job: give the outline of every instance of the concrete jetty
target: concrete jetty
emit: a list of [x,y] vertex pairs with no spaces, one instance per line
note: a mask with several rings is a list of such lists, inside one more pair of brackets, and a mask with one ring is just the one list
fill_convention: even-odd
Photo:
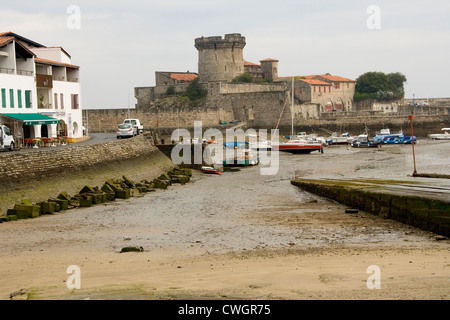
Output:
[[328,198],[353,208],[375,214],[445,236],[450,238],[450,180],[444,179],[408,178],[401,180],[359,179],[346,180],[328,179],[301,179],[291,180],[292,184],[314,194]]

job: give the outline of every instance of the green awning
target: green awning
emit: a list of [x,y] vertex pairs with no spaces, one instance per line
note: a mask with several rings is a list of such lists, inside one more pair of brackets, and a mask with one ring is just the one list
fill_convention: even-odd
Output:
[[59,119],[54,118],[37,113],[3,113],[2,116],[4,116],[18,120],[23,121],[23,125],[55,124],[59,123]]

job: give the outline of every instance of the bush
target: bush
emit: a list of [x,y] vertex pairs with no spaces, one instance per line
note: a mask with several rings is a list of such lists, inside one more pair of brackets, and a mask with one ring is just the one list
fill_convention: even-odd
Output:
[[169,86],[166,91],[166,95],[174,95],[175,93],[175,87],[173,86]]
[[188,98],[192,101],[198,100],[206,96],[207,94],[207,90],[203,89],[200,84],[199,81],[198,77],[197,77],[189,84],[186,90],[183,94],[183,96]]
[[253,78],[252,77],[249,73],[246,72],[236,77],[232,80],[232,82],[237,83],[251,83],[253,82]]

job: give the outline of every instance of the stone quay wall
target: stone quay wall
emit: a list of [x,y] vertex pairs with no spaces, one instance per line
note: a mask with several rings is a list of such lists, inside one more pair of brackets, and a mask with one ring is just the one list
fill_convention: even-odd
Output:
[[[327,135],[322,129],[339,132],[349,132],[355,135],[363,133],[366,127],[369,131],[369,135],[373,135],[378,132],[383,128],[389,128],[391,132],[403,131],[405,135],[411,135],[411,126],[407,115],[393,115],[375,111],[368,111],[364,112],[349,112],[337,114],[324,114],[318,119],[300,119],[296,120],[295,131],[315,132]],[[450,115],[414,115],[413,124],[413,134],[418,137],[425,138],[428,134],[441,132],[441,128],[448,126],[450,122]]]
[[391,219],[429,231],[446,236],[450,236],[450,203],[445,200],[438,200],[431,198],[423,197],[416,194],[408,194],[406,190],[403,194],[399,194],[383,192],[382,188],[372,188],[365,186],[358,181],[354,186],[351,182],[346,184],[342,181],[337,183],[328,181],[291,180],[292,184],[302,189],[317,195],[328,198],[353,208],[359,209],[382,217]]
[[38,151],[4,153],[0,155],[0,195],[0,215],[5,214],[7,209],[26,199],[32,202],[44,201],[51,197],[56,197],[60,193],[76,194],[86,185],[101,187],[107,179],[120,179],[124,175],[131,180],[140,181],[144,179],[153,180],[163,173],[175,167],[172,161],[167,157],[155,146],[150,138],[141,135],[133,138],[103,143],[69,147]]

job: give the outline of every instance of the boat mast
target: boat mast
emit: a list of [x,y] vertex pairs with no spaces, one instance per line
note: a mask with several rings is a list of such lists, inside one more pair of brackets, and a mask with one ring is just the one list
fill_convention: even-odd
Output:
[[294,77],[292,77],[291,96],[292,94],[291,101],[291,140],[293,139],[294,135]]

